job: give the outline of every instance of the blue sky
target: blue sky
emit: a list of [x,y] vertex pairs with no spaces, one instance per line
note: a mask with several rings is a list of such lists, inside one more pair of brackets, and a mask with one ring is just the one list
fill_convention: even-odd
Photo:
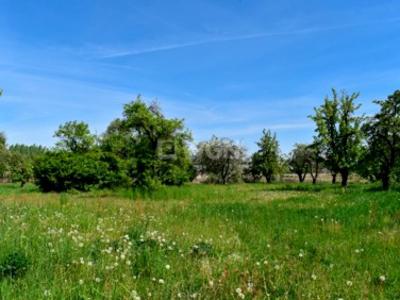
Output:
[[52,135],[60,123],[71,120],[82,120],[89,123],[94,132],[101,133],[112,119],[120,116],[123,104],[133,100],[139,92],[147,100],[157,99],[167,116],[184,118],[196,141],[207,139],[213,134],[234,139],[253,151],[263,128],[269,128],[277,133],[283,151],[288,152],[295,142],[310,142],[313,134],[313,125],[307,117],[329,92],[331,87],[361,92],[362,112],[369,114],[376,111],[370,100],[384,97],[400,87],[400,4],[399,0],[363,1],[340,0],[276,1],[228,0],[186,1],[60,0],[0,0],[0,87],[4,89],[4,95],[0,99],[0,130],[5,131],[10,143],[38,143],[51,146],[54,142]]

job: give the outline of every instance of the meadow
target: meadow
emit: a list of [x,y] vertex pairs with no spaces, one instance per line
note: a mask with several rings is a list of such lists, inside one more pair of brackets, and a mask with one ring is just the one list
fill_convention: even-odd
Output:
[[314,185],[306,184],[286,184],[186,185],[182,187],[166,187],[147,195],[133,192],[128,190],[57,193],[40,194],[32,184],[22,188],[5,184],[0,187],[0,299],[7,299],[400,299],[400,195],[397,191],[383,192],[368,184],[351,185],[347,190],[328,184]]

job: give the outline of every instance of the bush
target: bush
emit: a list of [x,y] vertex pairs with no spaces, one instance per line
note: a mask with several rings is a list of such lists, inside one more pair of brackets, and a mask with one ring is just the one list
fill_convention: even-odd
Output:
[[0,279],[7,277],[15,278],[18,277],[25,275],[29,265],[29,261],[25,254],[23,252],[19,251],[13,251],[3,257],[0,261]]
[[127,180],[120,168],[118,161],[111,157],[97,153],[90,153],[80,154],[62,151],[49,152],[35,162],[34,167],[34,174],[36,183],[42,191],[47,192],[53,191],[60,192],[75,189],[81,191],[86,191],[93,187],[113,187],[126,182]]

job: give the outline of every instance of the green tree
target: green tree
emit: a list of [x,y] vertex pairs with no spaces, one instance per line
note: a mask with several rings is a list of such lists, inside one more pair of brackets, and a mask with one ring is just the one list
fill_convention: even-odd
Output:
[[128,161],[129,165],[129,174],[132,180],[133,185],[138,187],[153,188],[161,184],[170,184],[179,185],[189,180],[189,170],[191,166],[190,154],[187,144],[191,139],[191,133],[185,128],[183,120],[177,119],[168,119],[163,115],[159,106],[154,103],[148,105],[138,96],[136,100],[124,106],[123,118],[115,120],[111,123],[102,139],[102,149],[116,154],[121,158]]
[[91,134],[88,124],[81,122],[75,121],[71,121],[59,126],[61,127],[56,131],[54,136],[60,139],[56,144],[58,148],[63,150],[70,151],[74,153],[84,153],[89,151],[93,148],[96,139],[94,135]]
[[356,168],[361,152],[361,147],[362,135],[361,126],[363,118],[355,114],[360,105],[355,104],[355,100],[359,97],[359,93],[354,93],[350,95],[343,91],[339,95],[335,89],[332,90],[332,98],[326,97],[323,105],[315,109],[315,113],[311,118],[316,124],[317,137],[321,142],[326,160],[326,165],[331,171],[335,179],[337,171],[342,176],[342,186],[347,186],[350,172]]
[[290,172],[294,173],[298,176],[299,182],[303,183],[305,179],[310,167],[309,160],[310,162],[310,151],[307,144],[296,144],[294,148],[290,154],[287,162],[289,169]]
[[201,173],[207,175],[210,181],[222,184],[237,182],[240,180],[244,163],[245,155],[245,150],[242,146],[235,144],[232,140],[225,138],[219,138],[214,136],[208,141],[199,143],[197,147],[197,152],[195,156],[195,162],[199,167]]
[[307,146],[308,152],[307,165],[308,163],[309,172],[312,179],[313,184],[316,184],[320,172],[324,163],[324,159],[322,155],[323,153],[323,149],[321,143],[321,142],[316,139],[315,140],[312,144],[311,144]]
[[387,191],[390,187],[392,177],[395,170],[399,163],[400,151],[400,90],[397,90],[385,100],[374,101],[380,106],[380,111],[372,117],[370,117],[363,127],[363,129],[367,137],[367,146],[365,158],[366,163],[368,166],[368,172],[371,176],[374,172],[376,179],[381,179],[383,189]]
[[259,148],[257,152],[253,154],[252,159],[252,164],[254,169],[265,178],[268,183],[271,183],[274,177],[275,176],[280,173],[280,171],[282,168],[282,161],[280,155],[279,144],[276,137],[276,134],[272,134],[271,130],[267,130],[263,129],[263,134],[260,140],[257,144]]
[[9,159],[9,174],[11,182],[18,183],[20,183],[21,187],[22,187],[32,179],[33,173],[33,168],[32,163],[28,158],[28,157],[22,155],[22,154],[15,152],[10,152]]

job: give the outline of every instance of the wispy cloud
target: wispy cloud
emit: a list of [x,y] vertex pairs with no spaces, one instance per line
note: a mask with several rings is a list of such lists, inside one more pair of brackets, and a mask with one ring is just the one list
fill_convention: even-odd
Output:
[[371,25],[392,23],[399,22],[400,18],[392,18],[394,19],[376,20],[365,22],[335,25],[334,26],[314,27],[294,30],[270,32],[262,32],[239,35],[234,36],[216,37],[194,41],[184,42],[138,49],[118,50],[108,50],[103,48],[104,53],[99,55],[102,59],[139,55],[160,52],[205,45],[235,41],[239,41],[256,39],[281,36],[299,35],[303,35],[322,32],[352,28],[362,27]]

